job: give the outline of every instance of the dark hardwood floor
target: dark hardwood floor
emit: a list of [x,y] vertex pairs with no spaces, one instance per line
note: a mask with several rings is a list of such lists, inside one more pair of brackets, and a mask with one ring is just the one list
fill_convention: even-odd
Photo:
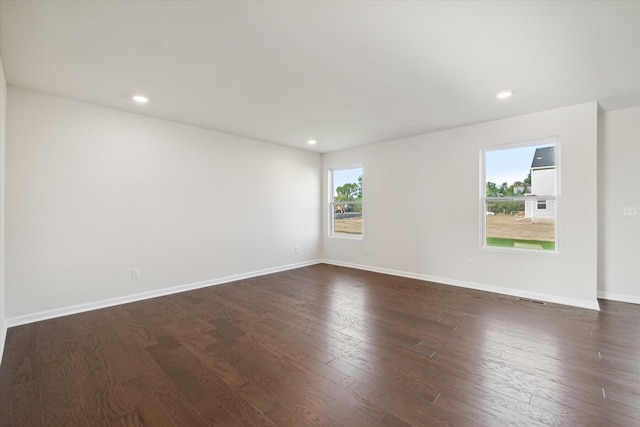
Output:
[[592,426],[640,426],[640,306],[601,300],[601,312],[556,305],[519,302],[516,298],[327,265],[314,266],[17,327],[9,329],[0,374],[0,426],[420,426],[443,425],[465,426],[540,425]]

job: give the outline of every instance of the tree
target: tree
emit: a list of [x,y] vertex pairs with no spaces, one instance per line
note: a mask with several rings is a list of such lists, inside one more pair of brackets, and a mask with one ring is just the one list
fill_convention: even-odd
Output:
[[[492,182],[486,182],[486,197],[508,197],[521,196],[521,192],[515,190],[515,187],[519,187],[526,188],[526,185],[521,182],[517,181],[510,185],[505,182],[500,185],[499,186]],[[522,211],[524,210],[524,201],[503,200],[505,201],[495,201],[487,202],[486,208],[488,212],[499,213],[510,213]]]
[[510,190],[513,195],[522,195],[524,191],[525,191],[527,187],[524,183],[520,181],[516,181],[510,186]]
[[509,188],[509,186],[507,182],[503,182],[500,186],[499,188],[500,196],[503,197],[508,196],[510,186]]
[[489,197],[499,197],[499,192],[497,187],[495,183],[491,182],[487,182],[486,185],[486,196]]
[[341,186],[336,187],[336,191],[337,195],[335,200],[339,202],[350,201],[358,201],[362,200],[362,176],[359,176],[357,183],[347,183]]
[[342,202],[345,201],[352,201],[357,199],[358,193],[358,185],[354,183],[347,183],[343,185],[336,188],[337,198],[336,196],[336,201]]
[[[362,201],[362,176],[358,176],[358,183],[347,183],[335,189],[336,193],[335,202],[358,202]],[[349,209],[350,212],[362,212],[362,207],[361,203],[357,203],[351,204],[345,203],[345,209]]]

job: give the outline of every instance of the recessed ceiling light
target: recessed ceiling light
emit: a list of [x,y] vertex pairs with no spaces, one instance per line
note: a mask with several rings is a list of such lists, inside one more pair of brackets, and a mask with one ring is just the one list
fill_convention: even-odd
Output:
[[147,103],[149,101],[148,98],[142,95],[136,95],[132,97],[133,100],[138,103],[143,104]]
[[308,144],[311,145],[315,145],[317,142],[318,141],[311,139],[313,140],[308,140]]
[[509,90],[505,90],[498,93],[497,93],[496,97],[499,99],[506,99],[512,96],[513,95],[513,91]]

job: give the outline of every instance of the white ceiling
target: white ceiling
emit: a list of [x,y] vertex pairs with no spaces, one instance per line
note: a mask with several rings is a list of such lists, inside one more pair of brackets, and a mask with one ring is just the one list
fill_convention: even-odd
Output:
[[[0,6],[0,54],[9,85],[43,91],[78,100],[319,152],[326,152],[438,130],[597,100],[604,110],[640,105],[640,1],[442,2],[337,2],[220,1],[216,2],[124,1],[1,1]],[[130,98],[134,93],[145,93],[151,100],[146,106],[135,105]],[[501,89],[515,89],[515,95],[507,101],[498,101],[494,94]],[[311,138],[319,140],[314,148],[305,143]]]

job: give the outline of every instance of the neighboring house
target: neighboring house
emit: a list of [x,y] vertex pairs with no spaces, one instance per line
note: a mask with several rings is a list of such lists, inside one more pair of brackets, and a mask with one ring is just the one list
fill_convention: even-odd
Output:
[[[534,154],[531,166],[531,184],[530,188],[524,194],[528,196],[549,195],[555,194],[556,182],[555,147],[544,147],[537,148]],[[533,200],[525,202],[525,217],[530,218],[555,218],[555,200]]]

